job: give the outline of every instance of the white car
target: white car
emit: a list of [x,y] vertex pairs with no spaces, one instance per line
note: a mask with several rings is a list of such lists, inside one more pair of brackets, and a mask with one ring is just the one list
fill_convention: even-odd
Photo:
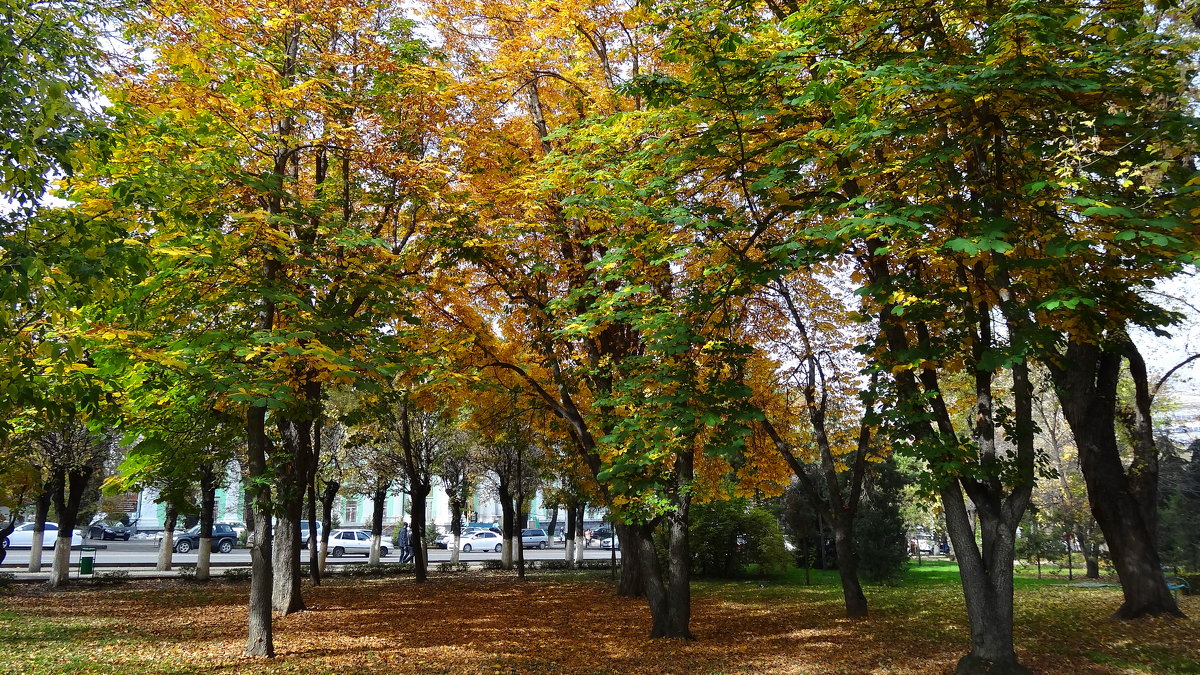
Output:
[[[4,548],[16,547],[31,548],[33,543],[34,523],[27,522],[17,526],[13,532],[3,540],[2,544]],[[54,548],[59,529],[57,523],[46,522],[43,543],[43,549],[49,549]],[[72,532],[71,541],[71,547],[82,546],[83,542],[82,536],[77,532]]]
[[619,551],[620,547],[619,539],[609,537],[602,540],[601,539],[600,546],[601,549],[612,549],[614,546],[615,541],[615,546]]
[[503,545],[503,540],[501,536],[489,530],[483,530],[461,537],[462,552],[483,551],[493,551],[498,552],[502,551]]
[[[368,532],[363,530],[343,529],[331,530],[328,544],[329,555],[333,557],[340,557],[346,554],[361,554],[369,557],[371,550],[372,535]],[[380,551],[380,556],[388,556],[389,550],[386,545],[381,544]]]

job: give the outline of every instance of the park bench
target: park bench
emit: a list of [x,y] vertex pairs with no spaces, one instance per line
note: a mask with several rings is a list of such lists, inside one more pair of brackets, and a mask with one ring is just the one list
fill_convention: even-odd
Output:
[[1190,591],[1191,591],[1189,582],[1183,577],[1167,575],[1165,578],[1169,591],[1170,590],[1176,595],[1176,602],[1178,599],[1179,590],[1183,590],[1185,595],[1190,595]]

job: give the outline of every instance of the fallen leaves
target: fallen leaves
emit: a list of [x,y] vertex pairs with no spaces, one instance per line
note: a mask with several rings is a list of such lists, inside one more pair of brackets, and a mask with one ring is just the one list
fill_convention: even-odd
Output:
[[[871,620],[859,622],[844,620],[838,588],[710,582],[697,584],[693,608],[695,642],[647,639],[648,616],[643,600],[615,596],[606,581],[566,576],[519,581],[505,574],[436,577],[424,585],[405,580],[334,579],[322,587],[304,589],[311,610],[275,619],[277,659],[245,658],[246,590],[245,585],[133,584],[122,588],[48,593],[33,589],[0,600],[0,673],[182,673],[205,672],[254,673],[763,673],[923,673],[952,671],[968,644],[961,599],[945,587],[869,589],[875,605]],[[1106,619],[1120,602],[1119,590],[1045,586],[1017,592],[1017,641],[1021,660],[1037,672],[1120,673],[1133,669],[1157,672],[1195,672],[1200,633],[1194,620],[1154,620],[1122,624]],[[1185,613],[1200,614],[1197,598],[1182,598]]]

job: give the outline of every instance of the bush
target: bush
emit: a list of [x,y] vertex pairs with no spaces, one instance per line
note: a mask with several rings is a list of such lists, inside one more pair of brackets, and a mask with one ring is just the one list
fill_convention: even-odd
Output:
[[338,573],[348,576],[398,576],[404,574],[413,572],[415,569],[415,563],[379,563],[373,564],[367,563],[343,565]]
[[498,560],[491,559],[489,560],[483,560],[483,569],[488,570],[499,570],[503,569],[502,561]]
[[0,572],[0,590],[6,590],[12,586],[16,581],[17,577],[14,573],[4,572]]
[[439,572],[444,573],[465,572],[469,570],[469,567],[468,563],[462,561],[456,562],[451,562],[447,561],[439,563],[438,568]]
[[692,572],[698,576],[722,577],[731,578],[746,575],[752,564],[759,574],[774,576],[785,573],[792,559],[785,547],[782,532],[774,516],[760,508],[750,508],[745,498],[693,505],[689,533],[692,562]]
[[544,570],[569,570],[574,568],[572,561],[564,560],[566,559],[546,559],[538,561],[538,568]]
[[223,576],[228,582],[240,582],[249,581],[252,577],[252,568],[232,568],[227,570]]
[[905,479],[898,470],[892,458],[873,468],[861,501],[855,525],[856,546],[859,559],[859,571],[865,581],[876,583],[889,583],[899,580],[908,566],[907,543],[908,538],[900,504]]
[[128,571],[118,570],[101,572],[93,576],[93,582],[99,584],[122,584],[130,580],[131,576]]

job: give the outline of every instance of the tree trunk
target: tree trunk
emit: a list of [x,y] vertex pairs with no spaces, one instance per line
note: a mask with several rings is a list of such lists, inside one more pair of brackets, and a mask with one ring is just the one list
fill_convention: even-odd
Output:
[[368,560],[369,564],[376,564],[380,562],[383,533],[383,521],[387,489],[386,485],[375,490],[373,494],[372,525],[371,533],[372,537],[371,548]]
[[992,674],[1024,674],[1033,672],[1018,663],[1015,652],[1013,633],[1013,561],[1016,524],[1022,514],[1013,514],[1011,509],[995,509],[975,503],[977,515],[982,532],[982,551],[976,546],[970,521],[967,516],[960,487],[955,483],[942,488],[942,499],[945,506],[947,527],[955,549],[959,551],[960,577],[964,593],[971,634],[971,651],[959,661],[956,671],[957,675]]
[[557,529],[558,521],[558,505],[556,504],[551,507],[552,516],[547,530],[548,543],[547,546],[549,548],[553,546],[555,535],[555,530]]
[[1100,579],[1099,564],[1099,554],[1095,547],[1084,547],[1085,571],[1085,578],[1096,580]]
[[36,502],[34,525],[28,568],[28,572],[40,572],[42,567],[43,549],[45,542],[45,524],[47,520],[51,503],[51,497],[53,490],[53,481],[49,481],[43,485],[42,491]]
[[56,478],[56,488],[52,496],[58,519],[58,527],[52,571],[49,586],[54,588],[69,581],[71,540],[74,529],[77,523],[78,514],[83,495],[94,469],[89,464],[64,470],[61,479]]
[[272,595],[274,571],[272,561],[273,536],[271,517],[271,491],[266,461],[271,443],[265,432],[266,407],[253,406],[248,409],[247,422],[248,484],[248,493],[255,538],[250,550],[252,571],[248,619],[248,638],[245,653],[250,656],[274,657],[272,621]]
[[857,573],[858,559],[854,538],[854,521],[850,518],[839,518],[834,521],[836,555],[839,574],[842,587],[847,618],[856,619],[865,619],[868,615],[868,605]]
[[301,505],[300,500],[294,496],[279,499],[277,522],[277,536],[274,542],[273,557],[274,576],[272,590],[272,609],[285,615],[304,610],[305,606],[301,592],[299,556],[300,546],[300,525]]
[[[1183,616],[1166,584],[1149,523],[1144,518],[1145,510],[1154,506],[1141,503],[1150,495],[1139,495],[1123,467],[1116,435],[1116,393],[1122,355],[1117,350],[1106,350],[1096,345],[1071,342],[1066,351],[1065,365],[1049,364],[1061,407],[1075,438],[1092,512],[1103,533],[1122,586],[1125,600],[1113,617],[1122,620],[1155,615]],[[1134,468],[1146,464],[1135,459]]]
[[459,563],[461,546],[460,537],[462,526],[462,515],[463,509],[461,503],[455,499],[451,498],[449,505],[451,512],[451,526],[452,542],[449,560],[451,564]]
[[584,557],[586,543],[584,533],[584,516],[586,504],[580,503],[577,507],[575,541],[575,548],[574,552],[575,556],[574,562],[577,567],[581,565]]
[[158,571],[170,571],[172,568],[172,559],[174,543],[173,536],[177,525],[178,515],[176,508],[172,504],[168,503],[165,507],[165,518],[163,536],[161,540],[156,569]]
[[326,482],[321,496],[322,516],[322,529],[320,542],[319,563],[320,570],[323,575],[326,568],[326,561],[328,553],[328,543],[332,528],[332,514],[333,504],[340,487],[340,482],[330,480]]
[[274,569],[272,603],[273,609],[286,615],[305,609],[302,593],[300,569],[300,554],[301,544],[300,527],[308,477],[312,475],[315,456],[313,436],[321,397],[320,383],[306,383],[304,392],[305,402],[291,417],[280,415],[275,421],[283,447],[281,467],[276,471],[277,483],[276,506],[278,526],[277,537],[273,547]]
[[631,533],[632,526],[614,523],[613,529],[622,545],[622,557],[621,572],[617,587],[617,595],[624,597],[645,597],[645,581],[640,556],[640,546],[626,545],[625,542],[633,542],[636,536]]
[[201,495],[200,526],[196,575],[196,582],[206,582],[210,580],[211,547],[215,505],[215,477],[211,465],[205,464],[200,471],[200,491]]
[[574,561],[574,557],[576,541],[575,540],[577,526],[576,523],[576,500],[568,500],[566,509],[567,511],[567,516],[564,540],[564,559],[570,563]]
[[310,535],[308,544],[309,578],[313,586],[320,586],[322,581],[323,567],[320,554],[322,543],[326,537],[326,528],[321,527],[321,536],[316,536],[318,529],[317,506],[317,499],[315,483],[315,478],[311,478],[306,485],[306,497],[305,504],[307,509],[306,516],[308,523]]
[[426,532],[426,501],[431,490],[431,486],[427,484],[411,484],[410,495],[412,499],[411,516],[412,525],[409,543],[413,551],[415,570],[414,582],[423,584],[427,579],[427,552],[425,544]]
[[499,500],[502,508],[502,521],[501,525],[503,541],[503,548],[501,554],[501,564],[504,569],[509,570],[513,569],[513,530],[515,519],[513,496],[506,480],[502,476],[498,483]]

